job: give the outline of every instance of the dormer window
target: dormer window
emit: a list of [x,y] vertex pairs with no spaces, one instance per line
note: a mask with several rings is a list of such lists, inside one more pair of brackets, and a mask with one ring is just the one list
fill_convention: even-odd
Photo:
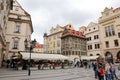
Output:
[[71,25],[69,25],[69,28],[71,28]]
[[109,16],[109,13],[106,13],[106,16]]

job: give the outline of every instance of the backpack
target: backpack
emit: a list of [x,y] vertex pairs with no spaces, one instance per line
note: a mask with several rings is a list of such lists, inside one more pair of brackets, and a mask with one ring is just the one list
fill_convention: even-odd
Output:
[[110,72],[113,72],[113,69],[111,65],[110,68]]
[[110,67],[110,72],[113,73],[114,73],[115,69],[111,66]]

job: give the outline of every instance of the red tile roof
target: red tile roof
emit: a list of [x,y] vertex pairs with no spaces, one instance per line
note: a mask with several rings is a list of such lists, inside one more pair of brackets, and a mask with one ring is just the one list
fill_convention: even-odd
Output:
[[36,43],[36,47],[34,48],[43,48],[44,46],[44,44]]
[[113,12],[120,11],[120,7],[119,7],[115,9],[114,8]]
[[68,33],[64,34],[63,37],[70,35],[73,36],[81,38],[85,38],[85,34],[84,36],[83,33],[78,31],[72,30],[68,30]]

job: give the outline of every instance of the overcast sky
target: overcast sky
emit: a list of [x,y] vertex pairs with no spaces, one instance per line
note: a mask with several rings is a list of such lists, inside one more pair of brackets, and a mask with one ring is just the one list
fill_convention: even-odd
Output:
[[45,32],[49,34],[51,27],[56,27],[57,24],[64,26],[70,23],[71,24],[72,24],[75,29],[78,30],[80,26],[86,26],[91,22],[96,22],[96,24],[98,19],[101,15],[102,10],[103,11],[105,7],[111,8],[111,7],[115,8],[120,7],[120,0],[18,0],[18,1],[23,8],[24,9],[31,15],[33,26],[34,31],[32,35],[32,39],[36,38],[35,39],[40,43],[43,43],[44,41],[43,36]]

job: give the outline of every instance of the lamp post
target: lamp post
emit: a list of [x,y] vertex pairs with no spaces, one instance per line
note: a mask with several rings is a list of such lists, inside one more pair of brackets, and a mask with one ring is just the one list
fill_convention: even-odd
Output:
[[[31,42],[30,46],[29,50],[30,50],[29,63],[28,72],[28,76],[30,76],[31,72],[30,68],[31,64],[31,53],[36,44],[36,39],[35,39]],[[28,46],[28,42],[26,38],[24,42],[25,48],[29,47]]]

